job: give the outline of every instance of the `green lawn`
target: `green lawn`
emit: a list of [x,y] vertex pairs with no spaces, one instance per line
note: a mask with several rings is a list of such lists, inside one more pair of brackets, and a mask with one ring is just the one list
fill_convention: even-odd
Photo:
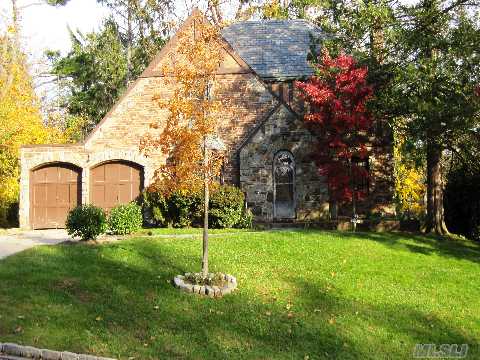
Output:
[[[151,236],[160,235],[172,235],[170,234],[177,235],[203,235],[203,228],[156,228],[148,229],[149,228],[138,231],[138,235],[153,235]],[[226,234],[246,232],[251,232],[255,230],[247,229],[237,229],[233,228],[231,229],[209,229],[209,234]]]
[[327,358],[350,359],[409,359],[416,343],[454,343],[471,345],[467,359],[480,359],[480,246],[468,242],[440,241],[432,238],[404,235],[309,231],[251,232],[211,237],[211,270],[227,272],[237,276],[240,288],[237,292],[222,299],[201,298],[175,290],[169,282],[176,274],[199,269],[201,237],[168,239],[143,237],[104,245],[67,245],[36,248],[0,261],[0,341],[129,359],[225,359],[234,358],[257,359],[312,359]]

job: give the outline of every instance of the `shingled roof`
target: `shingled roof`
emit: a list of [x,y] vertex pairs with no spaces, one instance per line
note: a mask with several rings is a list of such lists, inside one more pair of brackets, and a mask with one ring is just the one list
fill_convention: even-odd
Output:
[[318,27],[304,20],[265,20],[261,21],[246,21],[233,24],[223,29],[222,34],[225,39],[250,67],[261,77],[266,80],[285,80],[305,77],[311,75],[313,71],[307,60],[307,56],[310,50],[311,36],[316,39],[322,38],[322,32]]

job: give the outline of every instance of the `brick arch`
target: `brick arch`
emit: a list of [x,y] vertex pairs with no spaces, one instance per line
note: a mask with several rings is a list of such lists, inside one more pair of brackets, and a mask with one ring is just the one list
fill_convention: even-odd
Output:
[[126,161],[132,163],[137,164],[143,167],[144,177],[146,185],[148,184],[153,177],[154,170],[150,164],[147,158],[137,151],[120,149],[109,149],[111,150],[99,151],[89,154],[88,165],[88,169],[93,169],[98,166],[107,162],[116,161]]
[[82,170],[85,166],[84,162],[76,159],[65,157],[62,158],[58,157],[51,157],[48,159],[44,156],[42,156],[30,161],[28,165],[28,171],[34,171],[39,169],[43,167],[58,164],[65,164],[74,166]]
[[140,165],[144,167],[148,166],[147,158],[137,151],[117,149],[109,150],[94,152],[89,155],[88,167],[91,169],[106,162],[111,161],[126,161]]

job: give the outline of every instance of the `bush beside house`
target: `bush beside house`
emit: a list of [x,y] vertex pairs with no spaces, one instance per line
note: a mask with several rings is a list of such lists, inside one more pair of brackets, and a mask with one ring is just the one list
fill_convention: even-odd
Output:
[[107,228],[107,218],[103,209],[90,204],[79,206],[70,211],[67,218],[66,225],[67,231],[70,236],[79,238],[83,241],[91,240],[95,240],[97,237],[105,232]]
[[[192,226],[201,226],[203,219],[203,195],[196,193],[175,192],[166,197],[157,192],[146,190],[143,195],[143,210],[146,223],[151,226],[157,226],[164,227],[169,226],[177,228]],[[251,212],[245,208],[245,198],[243,192],[235,186],[222,185],[213,190],[210,197],[209,208],[209,223],[212,228],[229,228],[233,227],[242,228],[251,227],[253,218]]]
[[121,235],[125,235],[130,234],[141,229],[143,221],[142,211],[140,206],[133,202],[131,203],[117,206],[110,211],[108,218],[108,229],[112,234]]

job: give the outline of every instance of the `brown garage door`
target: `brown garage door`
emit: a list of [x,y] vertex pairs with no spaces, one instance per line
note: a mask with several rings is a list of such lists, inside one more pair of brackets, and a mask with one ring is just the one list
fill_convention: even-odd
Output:
[[42,167],[33,171],[31,178],[31,224],[33,228],[64,228],[66,219],[69,211],[81,203],[81,169],[69,164],[55,164]]
[[122,161],[116,161],[103,164],[96,167],[91,170],[91,201],[94,205],[99,206],[108,211],[115,206],[119,204],[124,204],[136,199],[140,194],[143,187],[143,172],[142,167],[136,164]]

